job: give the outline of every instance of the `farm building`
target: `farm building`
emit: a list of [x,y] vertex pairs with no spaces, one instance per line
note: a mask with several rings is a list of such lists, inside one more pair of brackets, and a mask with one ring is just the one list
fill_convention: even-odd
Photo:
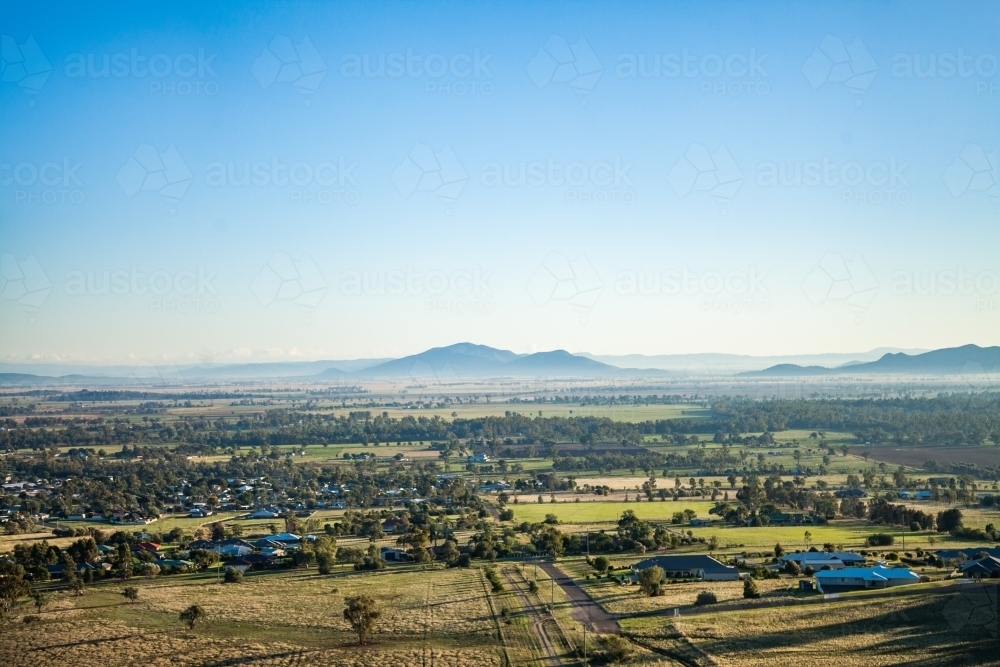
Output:
[[780,559],[781,563],[795,562],[802,568],[810,566],[817,570],[821,569],[824,565],[829,565],[832,569],[837,570],[858,565],[863,565],[866,561],[865,557],[851,552],[832,552],[808,551],[806,552],[787,554]]
[[837,570],[822,570],[816,573],[815,577],[817,590],[823,593],[836,593],[856,590],[875,589],[915,583],[920,582],[920,577],[907,568],[891,568],[878,565],[872,567],[854,567]]
[[736,581],[740,579],[739,571],[734,567],[726,565],[709,556],[703,555],[670,555],[649,558],[635,564],[631,567],[633,578],[637,578],[640,571],[656,566],[662,568],[667,579],[699,579],[705,581]]

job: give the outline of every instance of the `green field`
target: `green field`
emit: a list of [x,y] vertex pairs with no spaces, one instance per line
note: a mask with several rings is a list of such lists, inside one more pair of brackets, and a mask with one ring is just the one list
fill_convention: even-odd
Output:
[[640,518],[650,520],[669,521],[674,513],[688,509],[694,510],[700,518],[711,518],[707,511],[716,504],[710,501],[690,501],[683,499],[676,502],[670,501],[637,502],[589,501],[585,495],[580,502],[538,503],[521,502],[507,506],[514,511],[515,522],[525,521],[532,523],[544,521],[547,514],[555,514],[561,523],[574,524],[608,523],[616,522],[625,510],[632,510]]

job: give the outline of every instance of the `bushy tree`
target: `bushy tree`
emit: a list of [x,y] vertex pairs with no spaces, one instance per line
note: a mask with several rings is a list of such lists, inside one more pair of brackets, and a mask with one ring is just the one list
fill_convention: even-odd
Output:
[[198,605],[192,605],[180,612],[179,619],[186,624],[188,628],[192,630],[198,622],[204,620],[207,616],[206,611]]
[[343,613],[344,617],[358,635],[360,644],[365,644],[366,637],[372,632],[381,613],[374,598],[367,595],[361,595],[346,598]]
[[749,599],[755,599],[761,596],[755,581],[752,577],[748,577],[744,580],[743,597]]
[[243,579],[243,574],[238,570],[232,567],[226,567],[224,575],[224,583],[241,583]]
[[641,570],[639,574],[639,587],[646,595],[651,597],[662,595],[663,591],[664,573],[663,569],[658,566],[653,566],[648,568]]

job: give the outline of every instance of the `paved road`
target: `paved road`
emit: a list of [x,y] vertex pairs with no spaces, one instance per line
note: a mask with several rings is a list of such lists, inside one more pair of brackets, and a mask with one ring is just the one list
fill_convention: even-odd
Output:
[[554,564],[550,562],[541,562],[537,565],[552,578],[561,588],[570,600],[573,607],[571,614],[575,619],[585,624],[594,632],[605,634],[618,634],[620,630],[617,621],[618,617],[607,613],[580,587]]

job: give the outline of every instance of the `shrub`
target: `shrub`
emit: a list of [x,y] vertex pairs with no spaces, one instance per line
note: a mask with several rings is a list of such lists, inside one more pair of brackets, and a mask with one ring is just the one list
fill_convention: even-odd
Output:
[[894,544],[895,539],[892,534],[882,533],[878,533],[867,536],[866,541],[866,546],[890,546]]
[[232,567],[226,567],[224,575],[224,583],[238,583],[242,582],[243,578],[243,574],[239,571]]
[[744,581],[743,597],[749,599],[755,599],[760,597],[760,593],[757,587],[755,580],[751,577],[747,577]]
[[127,601],[131,604],[137,601],[139,596],[139,589],[135,587],[125,587],[121,594]]
[[701,591],[696,598],[695,605],[705,605],[714,604],[718,602],[716,594],[710,591]]
[[205,611],[199,605],[191,605],[180,613],[179,619],[187,625],[189,629],[193,629],[196,623],[206,617]]
[[639,576],[639,586],[646,595],[652,597],[662,595],[663,593],[664,571],[659,566],[654,566],[640,571]]

